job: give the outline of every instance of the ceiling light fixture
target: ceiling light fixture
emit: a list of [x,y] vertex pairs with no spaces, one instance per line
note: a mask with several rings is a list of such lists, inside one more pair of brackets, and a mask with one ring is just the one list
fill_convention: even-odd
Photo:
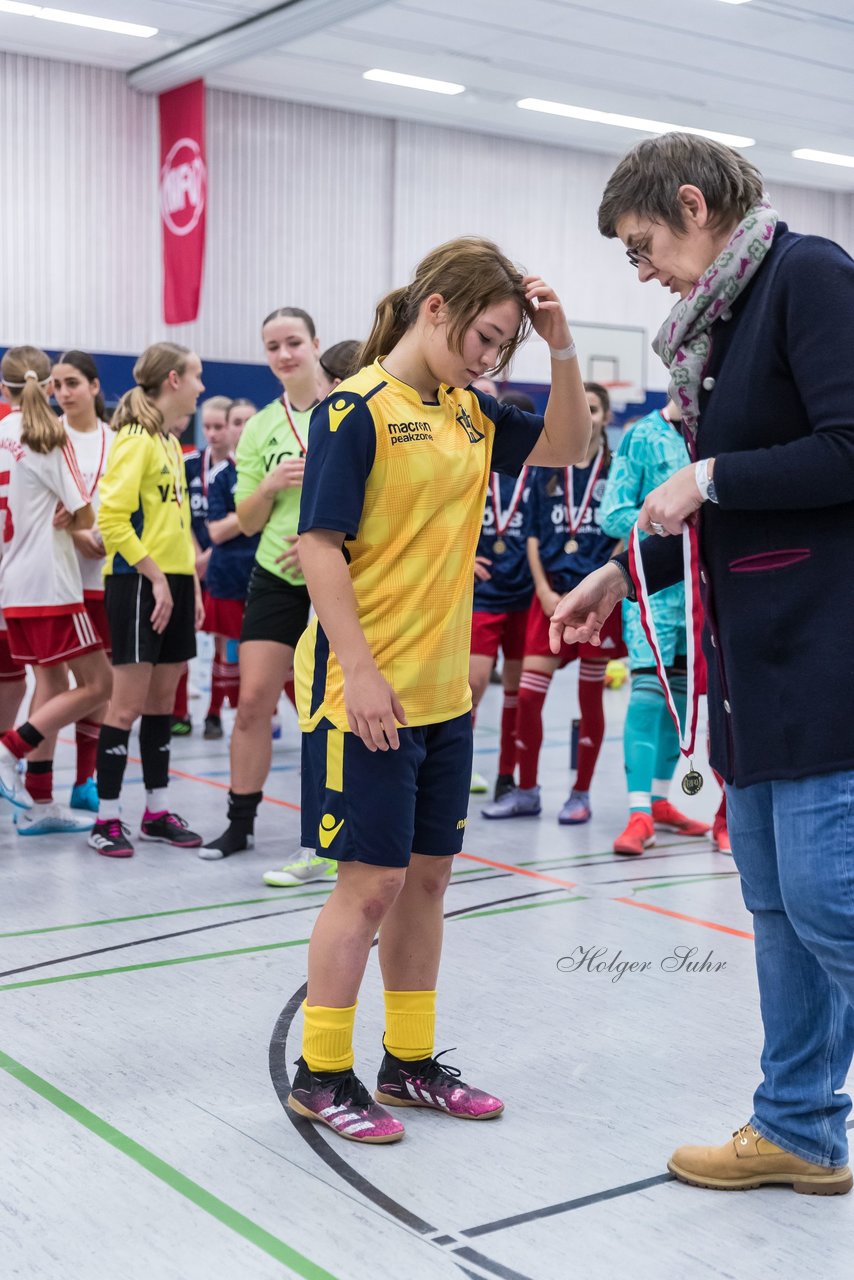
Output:
[[795,150],[791,153],[794,158],[844,167],[854,167],[854,155],[848,155],[805,148]]
[[658,135],[670,132],[681,132],[713,139],[732,147],[746,148],[755,144],[755,139],[748,137],[651,120],[531,98],[526,98],[516,102],[518,108],[639,131]]
[[378,69],[372,69],[363,73],[364,79],[398,86],[447,95],[456,95],[465,92],[465,85]]
[[15,0],[0,0],[0,12],[20,16],[35,18],[93,29],[102,30],[117,34],[145,38],[158,34],[158,28],[49,7],[24,3],[19,3]]

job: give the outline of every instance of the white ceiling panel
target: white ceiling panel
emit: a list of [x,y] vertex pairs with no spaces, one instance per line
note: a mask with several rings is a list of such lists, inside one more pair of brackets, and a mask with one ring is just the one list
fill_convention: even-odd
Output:
[[[432,123],[618,155],[644,134],[518,110],[517,98],[530,96],[757,138],[749,154],[771,180],[835,190],[854,191],[854,171],[793,160],[790,153],[797,146],[854,154],[854,0],[820,0],[819,5],[772,0],[733,5],[714,0],[606,0],[601,4],[561,0],[407,0],[381,4],[299,40],[279,42],[262,54],[213,69],[207,78],[213,86],[422,123]],[[269,0],[139,0],[132,7],[117,0],[57,0],[63,7],[158,26],[158,36],[143,40],[0,14],[0,47],[13,51],[128,70],[180,49],[273,7]],[[364,81],[361,74],[372,66],[465,83],[465,93],[451,99]]]

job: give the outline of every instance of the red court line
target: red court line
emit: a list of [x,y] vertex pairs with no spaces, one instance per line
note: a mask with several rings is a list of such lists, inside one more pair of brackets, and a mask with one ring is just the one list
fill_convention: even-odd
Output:
[[[691,923],[716,931],[752,940],[754,935],[749,932],[738,930],[715,922],[711,922],[625,897],[619,897],[611,900],[627,905]],[[578,883],[472,854],[460,853],[459,857],[498,869],[571,889],[583,888]],[[228,784],[175,769],[170,769],[170,773],[183,779],[198,782],[228,791]],[[299,812],[301,806],[264,794],[264,801]],[[129,755],[129,761],[141,764],[141,759]],[[68,738],[60,738],[64,742],[74,744]]]
[[656,905],[627,898],[621,897],[612,900],[620,903],[694,924],[716,931],[750,940],[754,940],[754,933],[744,931],[663,908]]
[[[170,767],[169,773],[173,776],[211,786],[226,791],[230,790],[230,785],[214,779],[207,778]],[[264,794],[262,799],[266,802],[300,812],[301,806]],[[69,745],[75,745],[75,741],[59,735],[58,740]],[[141,759],[130,754],[127,758],[129,762],[141,764]]]
[[456,856],[489,866],[554,884],[567,888],[578,888],[577,883],[512,865],[478,856],[465,853],[461,853]]

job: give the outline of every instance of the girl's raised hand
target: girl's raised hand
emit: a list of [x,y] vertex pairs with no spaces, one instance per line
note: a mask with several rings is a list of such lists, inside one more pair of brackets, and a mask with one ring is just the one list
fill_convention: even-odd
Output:
[[522,280],[529,306],[529,313],[534,330],[545,340],[550,347],[559,350],[567,348],[572,340],[568,323],[560,300],[554,290],[539,277],[526,275]]

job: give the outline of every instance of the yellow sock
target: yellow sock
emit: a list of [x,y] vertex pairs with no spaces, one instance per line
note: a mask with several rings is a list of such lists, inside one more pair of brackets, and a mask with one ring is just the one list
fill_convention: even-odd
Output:
[[309,1006],[305,1000],[303,1004],[304,1020],[302,1055],[312,1073],[321,1073],[343,1071],[352,1067],[355,1061],[352,1046],[355,1017],[357,1005],[341,1008]]
[[384,1044],[389,1053],[405,1061],[414,1061],[429,1057],[433,1054],[435,1025],[436,990],[410,991],[390,991],[386,990],[384,994],[386,1011]]

